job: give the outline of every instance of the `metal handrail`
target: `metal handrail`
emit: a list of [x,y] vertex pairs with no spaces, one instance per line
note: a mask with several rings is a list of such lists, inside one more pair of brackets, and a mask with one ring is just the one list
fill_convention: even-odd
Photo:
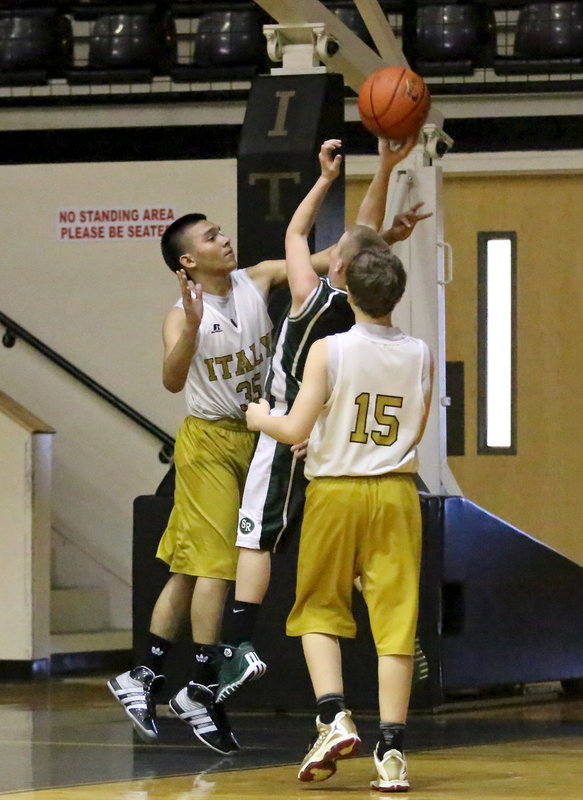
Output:
[[17,339],[21,339],[47,358],[138,425],[162,442],[162,447],[159,453],[159,458],[162,463],[169,463],[172,457],[175,440],[171,436],[141,414],[73,364],[36,337],[9,317],[0,311],[0,322],[5,328],[5,332],[2,338],[2,342],[5,347],[10,348],[14,345]]

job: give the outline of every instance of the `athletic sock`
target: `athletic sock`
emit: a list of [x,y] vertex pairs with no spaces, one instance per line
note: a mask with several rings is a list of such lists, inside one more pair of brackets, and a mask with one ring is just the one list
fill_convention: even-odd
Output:
[[252,641],[256,620],[261,604],[234,600],[228,613],[225,622],[225,640],[231,645],[235,647],[246,641]]
[[378,756],[382,758],[388,750],[395,749],[403,753],[403,746],[405,729],[406,725],[403,723],[380,722],[380,734],[377,747]]
[[338,713],[346,708],[345,704],[344,695],[339,693],[331,693],[320,696],[317,700],[317,709],[319,718],[322,723],[328,724],[332,723]]
[[150,668],[156,675],[162,673],[162,666],[165,658],[172,647],[173,642],[150,632],[147,637],[144,659],[140,665]]
[[191,676],[191,680],[196,683],[206,686],[217,682],[217,663],[224,651],[224,646],[220,645],[215,645],[201,644],[194,642],[194,665]]

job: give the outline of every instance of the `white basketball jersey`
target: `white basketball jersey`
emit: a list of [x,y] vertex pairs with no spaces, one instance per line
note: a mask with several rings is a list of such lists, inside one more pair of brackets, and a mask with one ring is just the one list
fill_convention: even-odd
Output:
[[327,338],[331,394],[310,436],[305,468],[306,477],[335,476],[368,476],[396,472],[413,473],[417,471],[417,443],[425,414],[429,385],[430,362],[429,351],[424,342],[405,335],[397,328],[357,324],[350,331]]
[[[196,349],[189,370],[185,388],[185,394],[188,414],[210,420],[225,418],[243,419],[245,410],[249,402],[256,401],[261,397],[269,365],[271,352],[271,323],[263,295],[242,269],[231,273],[232,288],[236,318],[232,319],[203,299],[204,312],[197,336]],[[182,307],[182,299],[175,306]]]

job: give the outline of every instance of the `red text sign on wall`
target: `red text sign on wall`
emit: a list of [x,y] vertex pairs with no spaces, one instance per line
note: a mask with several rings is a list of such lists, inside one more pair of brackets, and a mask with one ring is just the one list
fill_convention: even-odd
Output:
[[159,239],[167,227],[176,218],[175,209],[164,207],[116,208],[86,208],[62,209],[57,212],[57,239],[64,242],[88,242],[154,239]]

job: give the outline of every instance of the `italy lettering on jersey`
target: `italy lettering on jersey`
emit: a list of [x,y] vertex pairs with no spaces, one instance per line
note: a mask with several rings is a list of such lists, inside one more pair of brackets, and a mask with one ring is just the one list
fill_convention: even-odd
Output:
[[306,477],[337,476],[369,476],[397,472],[413,473],[417,471],[417,444],[425,415],[429,386],[430,358],[425,342],[403,334],[399,329],[357,324],[350,331],[328,338],[329,376],[333,388],[310,436],[305,468]]
[[[251,402],[256,402],[263,394],[263,388],[270,364],[271,350],[271,323],[263,295],[243,270],[235,270],[231,276],[236,319],[232,320],[203,299],[204,311],[197,337],[196,348],[189,370],[185,388],[185,394],[188,414],[206,419],[236,418],[243,419],[246,407]],[[177,306],[182,308],[182,301],[178,301]]]
[[354,324],[354,315],[348,303],[346,291],[332,287],[327,278],[321,278],[318,285],[308,297],[297,315],[290,317],[285,315],[275,338],[272,364],[267,381],[265,394],[273,406],[288,411],[298,393],[308,352],[313,342],[332,334],[348,330]]

